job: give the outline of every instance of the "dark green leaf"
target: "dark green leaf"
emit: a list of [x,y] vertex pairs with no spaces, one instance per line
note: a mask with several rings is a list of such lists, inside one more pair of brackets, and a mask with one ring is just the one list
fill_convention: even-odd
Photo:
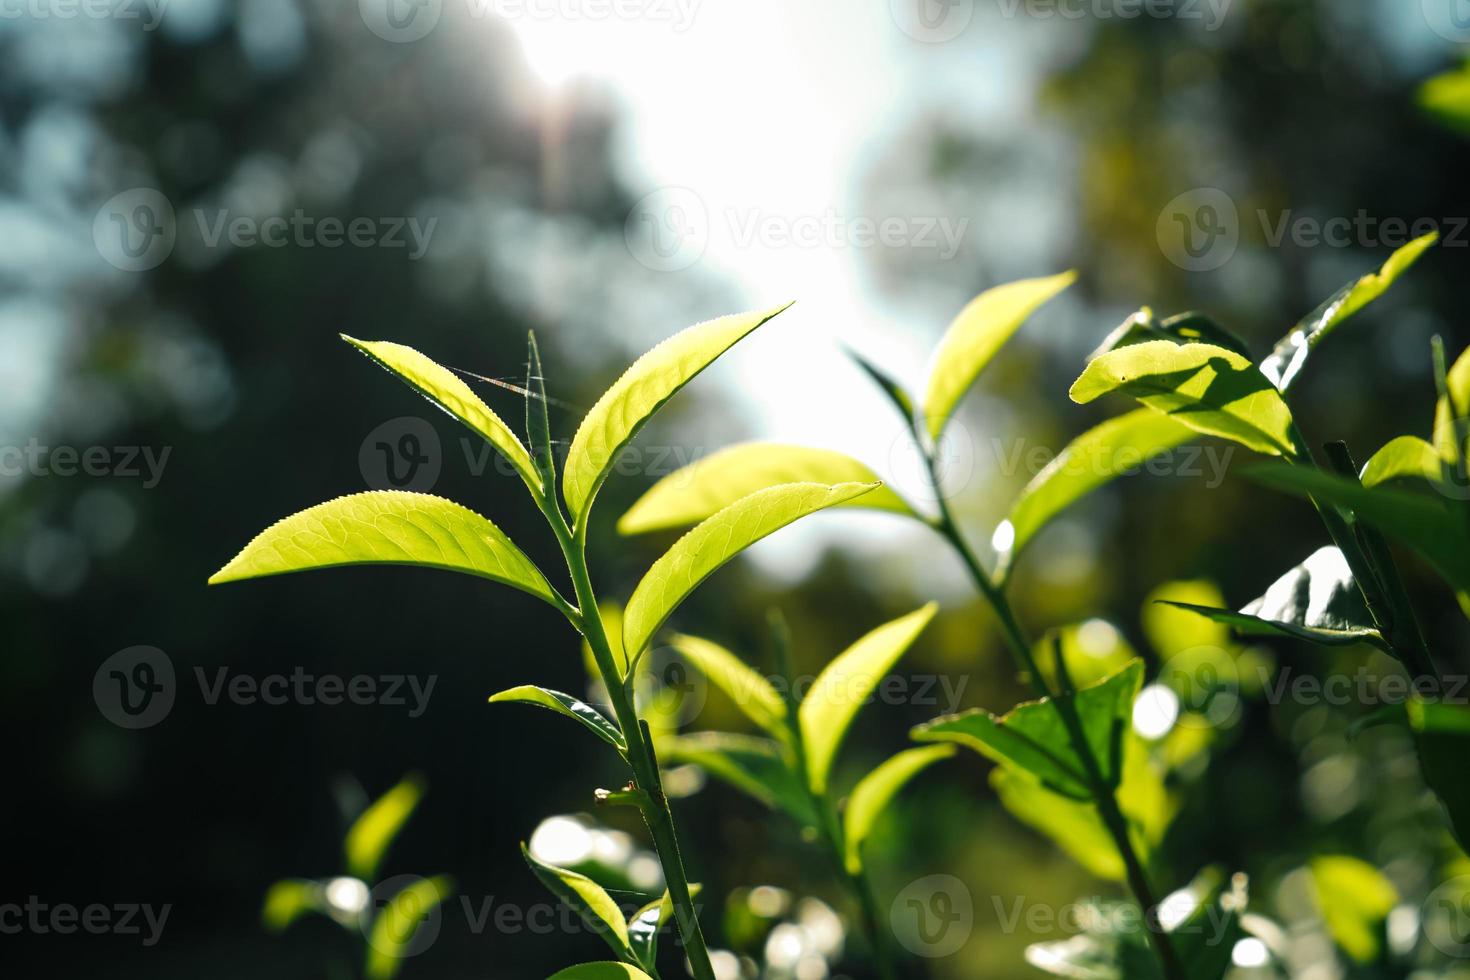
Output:
[[528,341],[526,389],[526,423],[529,453],[546,489],[546,494],[549,498],[554,494],[555,478],[555,463],[553,454],[545,382],[538,346],[533,332],[528,332]]
[[859,367],[884,393],[906,421],[912,426],[914,422],[915,404],[910,394],[890,375],[850,348],[844,348],[846,353]]
[[1436,794],[1445,810],[1454,833],[1462,847],[1470,846],[1470,780],[1465,779],[1465,760],[1470,754],[1470,707],[1425,700],[1415,697],[1407,701],[1408,717],[1414,738],[1424,780]]
[[489,703],[516,702],[534,705],[554,711],[580,723],[598,737],[622,752],[626,751],[626,743],[619,728],[593,707],[582,700],[561,692],[530,685],[523,685],[495,694],[489,698]]
[[[1077,754],[1057,707],[1045,699],[1022,704],[1001,718],[979,709],[930,721],[915,728],[911,735],[919,741],[953,741],[967,746],[1008,767],[1031,776],[1062,795],[1079,801],[1093,798],[1083,762]],[[1109,787],[1117,787],[1120,778],[1123,735],[1129,728],[1133,703],[1143,681],[1143,661],[1135,660],[1105,680],[1068,697],[1078,715],[1087,743],[1100,769],[1100,775]]]

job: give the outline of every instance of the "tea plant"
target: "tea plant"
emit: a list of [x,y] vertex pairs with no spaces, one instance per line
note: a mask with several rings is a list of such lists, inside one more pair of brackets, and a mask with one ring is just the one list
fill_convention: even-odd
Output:
[[[1470,515],[1465,506],[1465,417],[1470,408],[1470,355],[1447,371],[1437,353],[1440,396],[1433,445],[1408,437],[1396,439],[1369,460],[1360,477],[1341,443],[1325,448],[1333,474],[1319,470],[1284,398],[1312,351],[1346,320],[1380,296],[1436,239],[1431,234],[1397,251],[1380,271],[1346,286],[1300,323],[1258,364],[1234,335],[1197,313],[1159,321],[1146,309],[1112,333],[1070,391],[1080,404],[1113,392],[1130,395],[1144,407],[1085,431],[1028,484],[990,539],[999,559],[988,572],[958,526],[940,481],[939,453],[946,426],[960,399],[999,350],[1033,312],[1073,282],[1071,274],[1004,285],[981,295],[951,324],[935,355],[922,402],[873,364],[853,355],[905,420],[925,462],[938,513],[926,515],[887,488],[847,503],[913,517],[935,530],[957,553],[1001,627],[1002,638],[1038,698],[999,717],[979,709],[921,725],[915,738],[968,745],[998,762],[1002,800],[1016,815],[1054,836],[1075,855],[1097,850],[1077,842],[1110,842],[1124,878],[1144,912],[1157,966],[1138,963],[1138,943],[1087,941],[1033,948],[1033,964],[1061,976],[1105,962],[1126,976],[1219,977],[1229,965],[1229,944],[1202,945],[1177,921],[1163,922],[1145,862],[1162,835],[1157,794],[1148,794],[1147,752],[1136,745],[1128,724],[1144,674],[1139,660],[1078,690],[1062,634],[1050,635],[1048,665],[1021,627],[1006,595],[1011,574],[1026,545],[1061,511],[1142,461],[1201,435],[1221,437],[1284,463],[1253,471],[1255,479],[1313,499],[1333,542],[1240,612],[1175,602],[1250,636],[1286,636],[1330,645],[1369,642],[1391,652],[1417,677],[1438,677],[1384,534],[1419,552],[1448,580],[1470,612]],[[724,450],[660,481],[622,517],[618,527],[627,535],[683,526],[760,487],[792,480],[877,480],[865,464],[830,450],[752,442]],[[1470,821],[1470,795],[1449,771],[1470,740],[1470,712],[1418,697],[1408,707],[1427,781],[1445,803],[1462,840]],[[1194,916],[1218,905],[1234,918],[1244,910],[1244,880],[1206,876],[1190,886]],[[1379,487],[1396,479],[1413,479],[1438,491],[1438,497]]]
[[[626,789],[600,792],[601,801],[636,807],[644,818],[660,860],[668,890],[668,914],[676,923],[697,980],[714,980],[647,721],[639,716],[633,694],[639,663],[655,634],[693,588],[746,547],[802,517],[852,500],[875,489],[878,481],[797,482],[761,488],[708,516],[655,561],[629,598],[616,644],[605,629],[585,556],[592,505],[620,452],[667,401],[726,350],[786,308],[709,320],[678,333],[637,360],[600,398],[577,428],[560,474],[556,470],[541,362],[533,336],[527,345],[526,445],[458,376],[413,349],[394,343],[345,340],[487,441],[511,465],[545,517],[564,557],[573,595],[569,600],[495,524],[460,504],[426,494],[376,490],[339,498],[287,517],[261,533],[209,581],[213,584],[312,569],[361,564],[411,564],[474,575],[527,592],[556,608],[588,643],[614,712],[611,719],[573,696],[533,686],[515,688],[491,699],[535,704],[576,720],[624,758],[632,777]],[[633,943],[632,930],[654,928],[666,918],[664,905],[629,925],[586,879],[532,863],[539,876],[559,894],[580,896],[584,909],[608,927],[621,965],[576,967],[566,976],[642,975],[656,973],[651,942]]]
[[267,929],[280,932],[305,915],[325,916],[360,938],[364,947],[362,976],[368,980],[393,980],[424,918],[453,892],[453,882],[449,877],[413,878],[376,903],[373,896],[389,881],[374,886],[385,854],[418,805],[425,790],[420,778],[409,776],[362,810],[344,834],[344,874],[327,880],[289,878],[275,883],[268,891],[261,917]]
[[837,874],[857,905],[862,928],[880,976],[896,977],[894,956],[865,866],[864,846],[879,815],[906,783],[932,764],[954,753],[950,745],[903,750],[873,769],[853,789],[840,813],[830,782],[831,771],[846,734],[862,706],[937,613],[937,605],[932,603],[869,632],[827,663],[803,697],[799,696],[784,622],[773,616],[772,630],[779,688],[732,652],[708,640],[681,634],[670,639],[671,646],[733,701],[743,714],[770,737],[759,737],[723,732],[704,732],[669,737],[662,750],[666,761],[694,764],[790,818],[827,851]]

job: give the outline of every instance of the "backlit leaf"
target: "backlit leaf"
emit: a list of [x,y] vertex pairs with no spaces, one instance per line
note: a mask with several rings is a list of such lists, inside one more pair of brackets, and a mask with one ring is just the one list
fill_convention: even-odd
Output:
[[315,881],[300,879],[286,879],[274,883],[268,890],[262,911],[262,922],[266,929],[274,932],[283,930],[304,915],[315,913],[326,913],[327,909],[322,885]]
[[586,876],[574,871],[557,867],[540,860],[523,843],[522,854],[533,872],[546,888],[579,914],[593,931],[604,939],[619,957],[630,961],[633,957],[629,943],[628,928],[622,912],[616,903],[601,885]]
[[1387,443],[1373,455],[1363,467],[1360,477],[1361,485],[1369,488],[1397,479],[1422,479],[1434,484],[1442,483],[1444,476],[1444,464],[1434,446],[1420,438],[1412,436],[1400,436]]
[[1338,945],[1359,963],[1371,963],[1377,959],[1382,947],[1384,924],[1388,915],[1399,902],[1399,895],[1390,881],[1373,865],[1354,857],[1342,855],[1316,857],[1309,864],[1318,906],[1331,934]]
[[565,969],[553,975],[549,980],[653,980],[649,975],[636,967],[627,964],[615,962],[598,962],[579,965]]
[[621,752],[626,750],[626,745],[621,731],[597,709],[579,699],[565,693],[525,684],[490,696],[489,703],[517,702],[539,706],[559,713],[580,723],[598,737]]
[[678,605],[707,577],[747,547],[804,516],[840,504],[876,488],[874,484],[848,483],[831,486],[807,482],[770,487],[752,494],[724,508],[681,537],[652,567],[636,587],[623,614],[623,646],[629,658],[636,658]]
[[820,673],[799,707],[799,723],[806,754],[808,784],[818,797],[826,792],[829,774],[838,750],[855,716],[881,682],[936,614],[938,606],[932,602],[915,611],[878,627],[861,638],[830,662]]
[[949,326],[933,356],[923,401],[922,412],[930,438],[937,442],[954,409],[982,371],[1022,324],[1040,307],[1075,281],[1076,272],[1068,272],[1054,276],[1013,282],[988,290],[969,303]]
[[369,933],[365,970],[367,980],[391,980],[398,972],[412,945],[414,936],[421,923],[453,893],[453,881],[444,875],[417,880],[398,891],[375,916]]
[[[725,507],[757,491],[777,485],[795,483],[879,483],[879,477],[866,465],[837,451],[797,446],[754,442],[728,447],[660,479],[618,520],[618,531],[628,535],[686,526],[702,521]],[[886,486],[881,486],[849,502],[846,506],[885,510],[903,514],[913,513],[900,497]]]
[[540,494],[542,483],[528,451],[511,430],[460,377],[416,350],[396,343],[362,341],[342,334],[343,339],[402,380],[444,411],[486,439],[513,467],[531,489]]
[[1196,436],[1192,428],[1150,409],[1141,409],[1108,421],[1080,435],[1031,480],[1013,505],[1009,517],[992,538],[1007,572],[1033,537],[1058,514],[1089,493],[1117,477],[1140,467],[1145,461]]
[[[914,728],[912,735],[917,741],[952,741],[971,748],[1001,764],[1032,777],[1058,793],[1077,800],[1091,800],[1092,790],[1083,764],[1055,705],[1045,699],[1021,704],[1003,717],[978,709],[937,719]],[[1137,659],[1105,681],[1067,696],[1075,708],[1086,740],[1106,785],[1116,787],[1121,776],[1123,738],[1131,722],[1133,702],[1143,682],[1143,662]]]
[[422,779],[416,776],[409,776],[401,781],[362,812],[349,828],[344,845],[348,874],[368,882],[376,881],[383,856],[422,798],[425,788]]
[[1378,272],[1367,275],[1344,287],[1296,325],[1261,363],[1261,372],[1284,393],[1298,375],[1311,351],[1340,324],[1380,297],[1425,251],[1438,241],[1438,233],[1431,233],[1411,242],[1394,252]]
[[770,739],[719,732],[700,732],[695,734],[672,736],[659,745],[660,761],[666,764],[691,764],[700,766],[710,774],[771,808],[785,812],[804,826],[818,826],[818,819],[809,796],[788,764],[788,757],[780,744]]
[[[628,925],[630,947],[638,963],[646,969],[656,972],[658,940],[662,929],[674,916],[674,906],[667,889],[661,898],[646,904],[630,917]],[[697,897],[701,889],[700,885],[691,883],[689,887],[691,898]]]
[[1270,382],[1248,359],[1233,351],[1203,343],[1181,344],[1163,340],[1132,345],[1102,355],[1091,361],[1069,391],[1073,400],[1084,404],[1113,391],[1120,392],[1198,432],[1229,439],[1255,451],[1272,455],[1293,455],[1290,410]]
[[670,639],[669,644],[715,685],[725,692],[747,717],[777,738],[786,738],[786,702],[770,682],[729,650],[703,638],[679,634]]
[[574,436],[563,472],[563,494],[576,526],[582,526],[596,494],[618,454],[654,414],[679,390],[739,340],[787,308],[790,304],[769,310],[728,316],[696,324],[666,340],[639,358],[601,397],[585,417]]
[[860,874],[862,869],[862,847],[878,818],[904,785],[933,763],[953,755],[955,748],[951,745],[939,745],[902,751],[887,760],[872,771],[856,786],[848,800],[844,813],[845,862],[850,874]]
[[1189,312],[1177,315],[1162,321],[1157,320],[1150,308],[1144,307],[1109,334],[1089,358],[1095,357],[1112,350],[1154,340],[1167,340],[1178,343],[1203,342],[1231,350],[1247,358],[1251,357],[1248,346],[1236,335],[1201,313]]
[[210,585],[312,569],[371,564],[414,565],[476,575],[518,588],[556,605],[551,588],[535,565],[490,521],[457,503],[430,495],[398,491],[371,491],[330,500],[281,520],[253,538],[237,556],[209,579]]

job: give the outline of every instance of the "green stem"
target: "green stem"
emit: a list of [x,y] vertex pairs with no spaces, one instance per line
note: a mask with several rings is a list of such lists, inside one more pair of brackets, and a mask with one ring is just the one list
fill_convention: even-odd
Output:
[[835,809],[827,795],[817,796],[807,779],[807,759],[804,741],[799,722],[799,704],[795,692],[795,676],[790,659],[788,637],[785,624],[778,613],[772,613],[771,624],[777,672],[786,682],[783,686],[787,712],[786,721],[798,779],[818,817],[818,829],[838,875],[858,905],[863,930],[881,980],[896,980],[897,974],[892,950],[883,931],[874,893],[865,871],[853,872],[847,867],[844,836]]
[[679,846],[672,813],[660,779],[658,765],[647,726],[639,720],[631,691],[632,673],[625,679],[616,663],[599,611],[585,557],[584,527],[573,535],[555,500],[542,502],[544,511],[563,550],[571,576],[580,612],[576,622],[591,648],[627,746],[626,757],[633,774],[635,786],[647,794],[648,803],[641,808],[658,854],[686,955],[696,980],[716,980],[692,897]]
[[1186,975],[1170,938],[1158,921],[1159,906],[1141,861],[1134,848],[1123,816],[1112,791],[1106,782],[1071,701],[1056,696],[1041,673],[1028,640],[1003,589],[995,584],[986,572],[958,527],[941,486],[933,453],[924,449],[930,484],[936,496],[939,516],[934,529],[948,541],[964,563],[975,585],[1000,622],[1007,647],[1020,671],[1026,675],[1038,697],[1053,705],[1067,730],[1075,753],[1083,763],[1098,812],[1122,859],[1128,884],[1144,913],[1149,940],[1161,965],[1165,980],[1186,980]]

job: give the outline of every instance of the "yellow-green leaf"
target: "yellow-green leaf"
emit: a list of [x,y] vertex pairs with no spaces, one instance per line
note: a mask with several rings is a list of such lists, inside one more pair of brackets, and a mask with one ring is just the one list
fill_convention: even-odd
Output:
[[344,334],[342,338],[402,380],[444,411],[486,439],[515,469],[530,489],[539,494],[543,484],[528,451],[508,426],[460,377],[413,348],[390,342],[361,341]]
[[344,844],[347,872],[352,875],[369,883],[376,880],[383,856],[422,798],[425,790],[423,780],[417,776],[408,776],[363,811],[349,828]]
[[1399,900],[1397,890],[1377,868],[1355,857],[1336,855],[1315,858],[1309,863],[1319,908],[1331,934],[1341,948],[1361,964],[1376,961],[1381,948],[1384,922]]
[[1294,455],[1290,410],[1269,380],[1248,359],[1233,351],[1203,343],[1178,344],[1162,339],[1125,347],[1101,355],[1089,363],[1069,392],[1074,401],[1084,404],[1113,391],[1120,392],[1196,431],[1229,439],[1256,451],[1272,455]]
[[302,916],[313,913],[326,913],[326,905],[321,884],[315,881],[300,879],[288,879],[275,882],[269,889],[262,910],[262,921],[267,930],[275,932],[283,930]]
[[876,488],[873,484],[848,483],[831,486],[807,482],[772,487],[756,492],[724,508],[681,537],[650,569],[635,589],[625,609],[623,624],[623,647],[631,661],[636,658],[682,600],[707,577],[747,547],[804,516],[847,501]]
[[534,856],[526,846],[522,844],[523,856],[533,872],[546,888],[576,911],[594,932],[600,935],[620,958],[631,959],[633,955],[629,942],[627,923],[619,907],[603,887],[585,875],[546,863]]
[[598,710],[580,699],[564,693],[531,685],[523,685],[497,693],[489,698],[489,703],[518,702],[542,707],[577,721],[598,737],[621,752],[626,750],[625,740],[620,730]]
[[939,605],[932,602],[913,612],[878,627],[858,640],[828,664],[819,675],[799,707],[799,724],[805,749],[808,785],[819,798],[826,792],[829,774],[838,750],[854,718],[876,687],[909,648],[936,614]]
[[1075,281],[1075,271],[1057,275],[1014,282],[988,290],[969,303],[949,326],[933,356],[922,408],[925,424],[932,439],[938,439],[958,403],[982,371],[1022,324],[1040,307]]
[[[776,485],[791,483],[877,483],[880,479],[868,466],[840,452],[800,446],[753,442],[726,448],[668,475],[655,484],[618,520],[618,532],[629,535],[692,525],[753,492]],[[907,514],[914,513],[897,494],[883,485],[845,505]]]
[[445,876],[416,880],[396,893],[374,919],[369,933],[365,972],[367,980],[391,980],[398,972],[420,924],[453,892],[453,880]]
[[549,980],[652,980],[650,976],[636,967],[627,964],[609,961],[576,965],[561,971],[553,975]]
[[1365,276],[1344,287],[1296,325],[1261,363],[1261,372],[1282,391],[1287,390],[1303,366],[1310,352],[1340,324],[1380,297],[1429,248],[1438,241],[1438,233],[1430,233],[1411,242],[1394,252],[1379,271]]
[[1441,459],[1452,468],[1459,468],[1465,453],[1467,423],[1466,418],[1470,413],[1470,348],[1466,348],[1444,374],[1442,388],[1437,399],[1432,438],[1434,446]]
[[785,812],[803,826],[817,826],[819,822],[810,797],[789,765],[789,754],[781,744],[771,739],[725,732],[698,732],[666,738],[657,749],[663,763],[697,765],[713,776],[771,808]]
[[1196,435],[1192,428],[1150,409],[1141,409],[1104,422],[1076,438],[1027,485],[1014,504],[1008,518],[992,537],[1004,569],[1008,572],[1031,539],[1057,515],[1085,495],[1121,475],[1135,469],[1154,456],[1179,445]]
[[844,814],[845,863],[850,873],[859,874],[862,870],[862,847],[879,816],[904,785],[933,763],[953,755],[956,748],[950,744],[905,750],[891,757],[863,778],[849,798]]
[[729,650],[708,640],[693,636],[680,634],[671,638],[670,644],[707,678],[728,695],[748,718],[778,738],[786,738],[786,703],[771,683]]
[[1417,101],[1422,108],[1446,125],[1464,132],[1470,132],[1470,61],[1459,67],[1432,77],[1421,85],[1417,95]]
[[1364,487],[1371,487],[1397,479],[1416,478],[1428,481],[1432,484],[1441,483],[1443,476],[1443,462],[1435,448],[1424,440],[1413,436],[1400,436],[1387,443],[1371,457],[1362,469],[1360,481]]
[[618,453],[674,394],[738,341],[787,308],[788,304],[770,310],[732,315],[696,324],[669,338],[642,356],[605,392],[583,420],[573,438],[563,474],[563,493],[575,525],[580,526]]
[[414,565],[475,575],[515,587],[556,605],[551,588],[536,566],[489,520],[454,502],[436,496],[400,491],[372,491],[334,499],[283,519],[253,538],[236,557],[209,579],[210,585],[306,570],[368,564]]

